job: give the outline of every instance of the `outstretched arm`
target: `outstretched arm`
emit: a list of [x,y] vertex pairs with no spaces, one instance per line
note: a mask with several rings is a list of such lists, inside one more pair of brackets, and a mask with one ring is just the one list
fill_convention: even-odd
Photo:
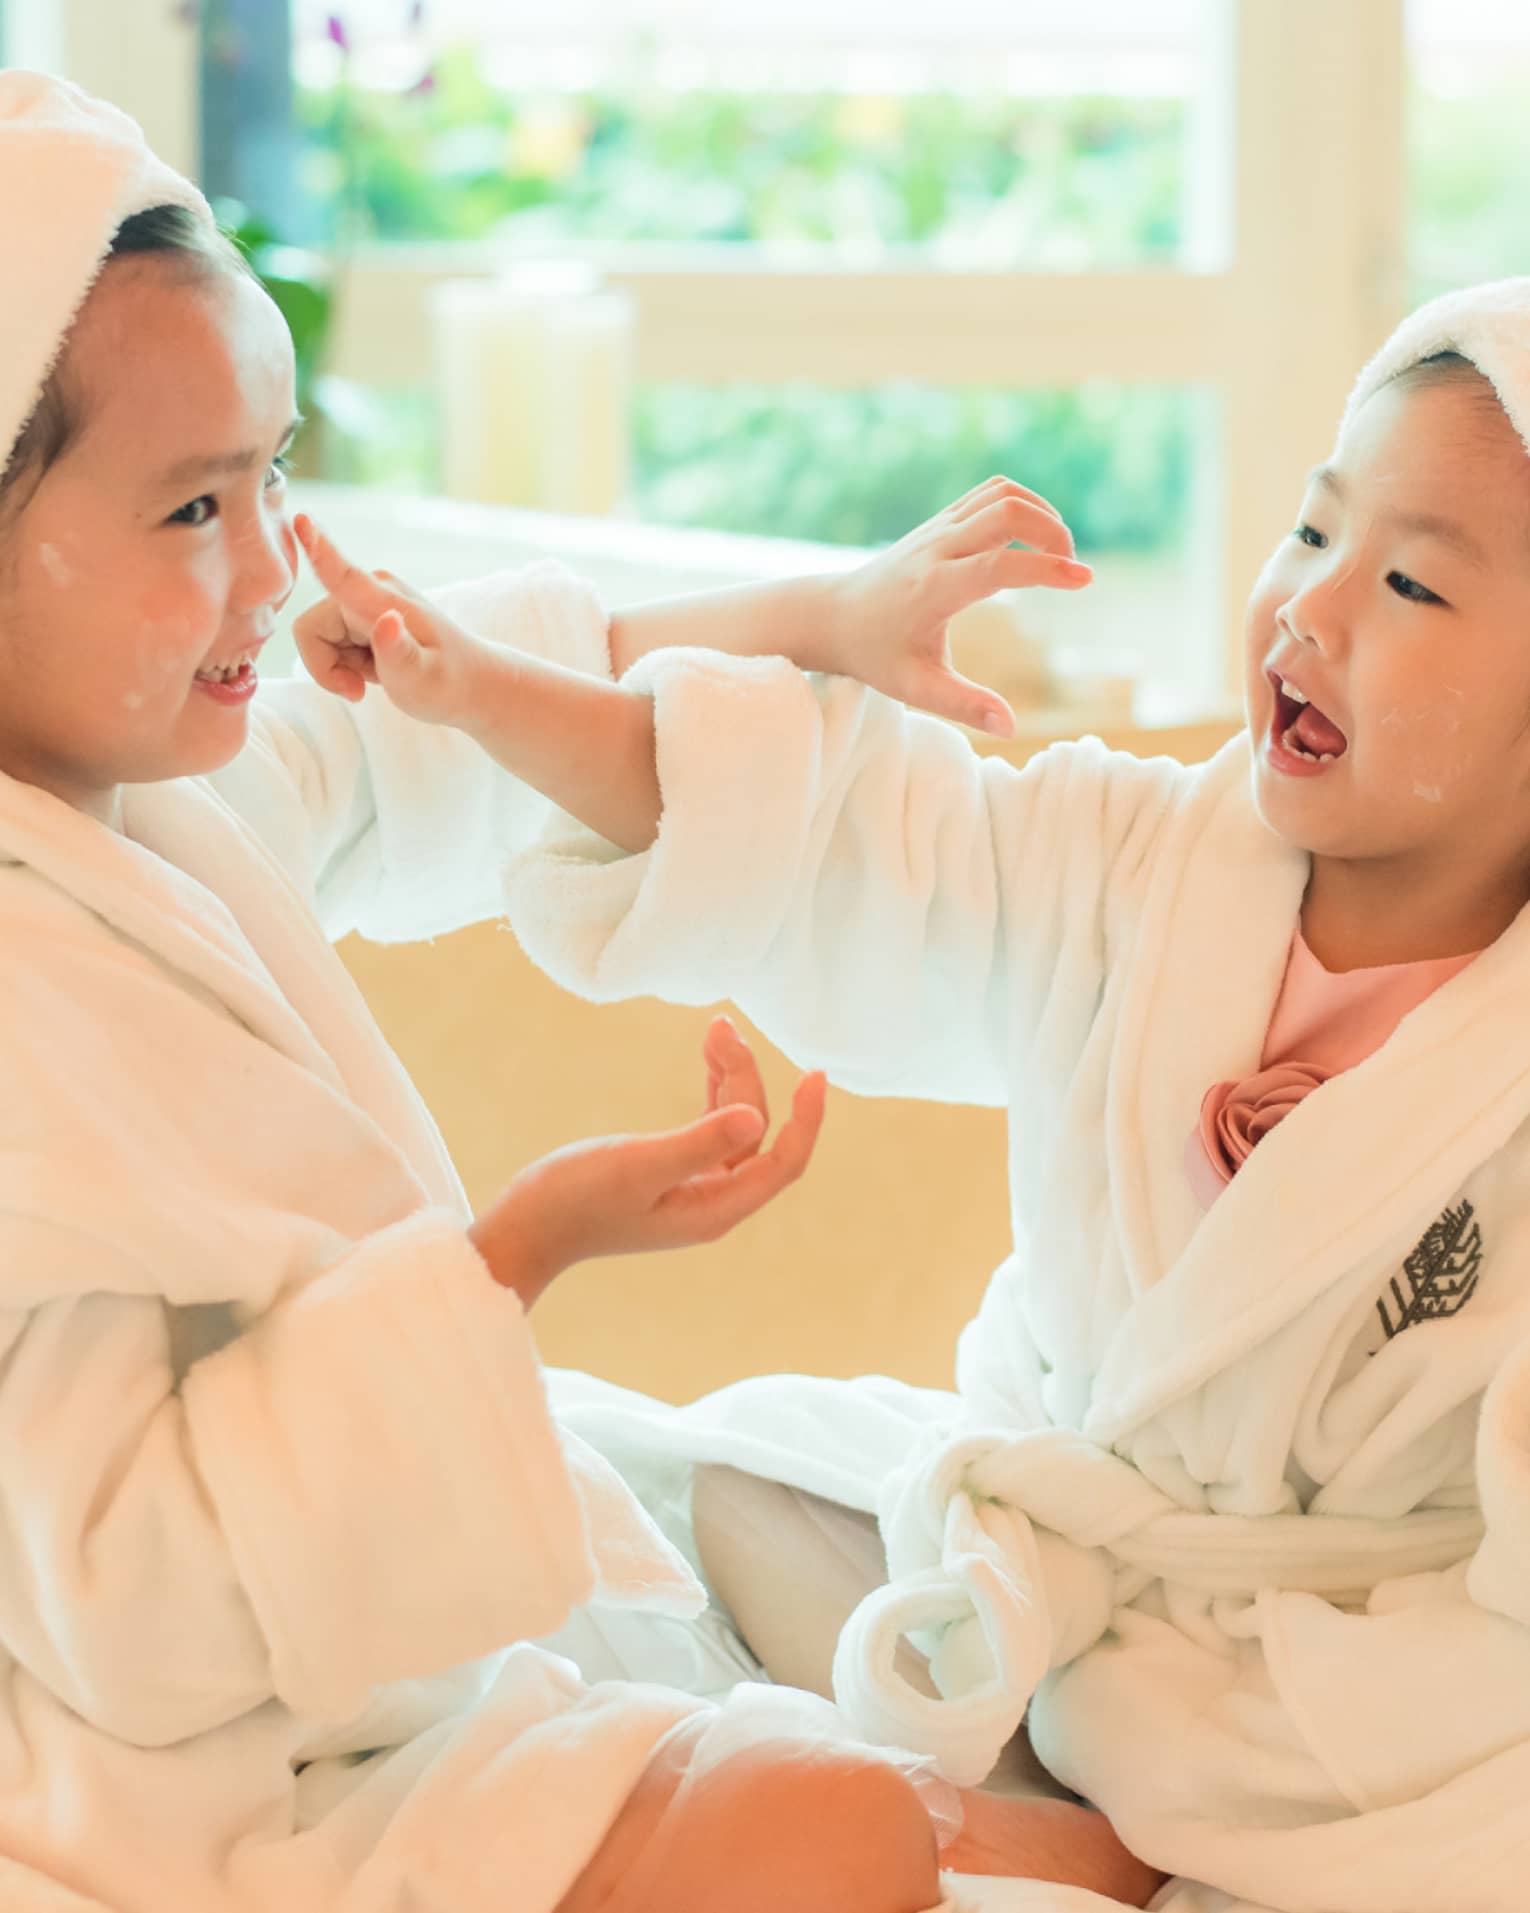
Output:
[[964,608],[1005,588],[1039,586],[1075,590],[1091,581],[1091,568],[1075,560],[1072,533],[1048,501],[1005,477],[995,477],[980,485],[876,556],[848,572],[709,593],[617,612],[609,628],[612,666],[620,677],[635,660],[655,650],[682,646],[718,650],[737,656],[784,656],[803,669],[856,678],[908,705],[1000,736],[1013,735],[1013,715],[1002,699],[953,670],[947,637],[949,621]]

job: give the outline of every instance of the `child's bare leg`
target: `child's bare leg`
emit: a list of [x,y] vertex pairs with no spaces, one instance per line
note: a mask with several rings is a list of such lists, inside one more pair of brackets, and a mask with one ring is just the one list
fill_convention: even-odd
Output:
[[[859,1601],[886,1579],[886,1558],[874,1518],[729,1467],[717,1465],[696,1468],[692,1504],[693,1533],[706,1576],[750,1648],[775,1681],[832,1698],[832,1660],[840,1632]],[[1037,1759],[1023,1727],[1004,1751],[989,1791],[1074,1800]],[[897,1672],[920,1692],[935,1694],[925,1658],[906,1640],[897,1651]]]
[[1076,1801],[1037,1797],[1005,1797],[974,1788],[960,1790],[965,1823],[941,1856],[943,1866],[955,1872],[1026,1878],[1082,1887],[1132,1906],[1144,1907],[1168,1876],[1143,1863],[1122,1843],[1104,1813]]
[[[706,1576],[754,1654],[776,1682],[832,1698],[832,1660],[845,1621],[867,1593],[886,1579],[886,1562],[875,1520],[805,1493],[724,1465],[696,1468],[692,1504],[693,1533]],[[934,1694],[924,1659],[906,1641],[899,1649],[898,1671],[921,1691]]]
[[[886,1577],[886,1564],[875,1522],[812,1496],[725,1466],[696,1469],[692,1513],[696,1544],[707,1578],[752,1650],[774,1680],[832,1697],[831,1662],[839,1633],[853,1608]],[[1084,1886],[1131,1904],[1145,1904],[1165,1877],[1139,1862],[1120,1841],[1106,1817],[1063,1788],[1039,1762],[1023,1729],[1015,1735],[985,1787],[962,1791],[965,1825],[941,1858],[952,1871],[1027,1877]],[[935,1693],[926,1661],[905,1641],[899,1649],[898,1670],[919,1692]]]
[[934,1830],[913,1786],[894,1768],[851,1752],[835,1753],[816,1743],[773,1741],[727,1758],[682,1792],[688,1761],[705,1727],[704,1715],[667,1737],[595,1856],[555,1913],[713,1913],[725,1905],[731,1913],[844,1913],[925,1913],[942,1899]]

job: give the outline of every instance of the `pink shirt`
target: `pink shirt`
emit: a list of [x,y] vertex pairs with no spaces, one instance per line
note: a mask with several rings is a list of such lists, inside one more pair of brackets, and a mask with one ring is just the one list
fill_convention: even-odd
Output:
[[1405,1016],[1473,960],[1473,955],[1363,968],[1341,973],[1328,972],[1307,947],[1298,927],[1293,937],[1286,972],[1266,1036],[1259,1071],[1241,1081],[1216,1084],[1205,1094],[1198,1126],[1187,1145],[1186,1168],[1198,1196],[1208,1207],[1259,1141],[1320,1083],[1365,1059],[1382,1046]]

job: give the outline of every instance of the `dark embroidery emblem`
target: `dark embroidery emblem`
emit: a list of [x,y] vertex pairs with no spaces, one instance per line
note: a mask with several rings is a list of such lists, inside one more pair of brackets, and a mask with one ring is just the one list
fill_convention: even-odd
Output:
[[1483,1254],[1482,1233],[1471,1202],[1464,1200],[1457,1206],[1447,1208],[1424,1234],[1376,1306],[1389,1341],[1414,1323],[1451,1317],[1466,1305],[1477,1285]]

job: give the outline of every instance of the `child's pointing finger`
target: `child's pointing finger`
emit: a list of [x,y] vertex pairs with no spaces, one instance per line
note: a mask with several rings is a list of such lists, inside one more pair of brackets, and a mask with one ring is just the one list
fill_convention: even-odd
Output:
[[331,540],[306,514],[298,513],[293,517],[293,529],[320,582],[328,593],[349,609],[374,621],[394,605],[396,595],[372,573],[346,559]]

